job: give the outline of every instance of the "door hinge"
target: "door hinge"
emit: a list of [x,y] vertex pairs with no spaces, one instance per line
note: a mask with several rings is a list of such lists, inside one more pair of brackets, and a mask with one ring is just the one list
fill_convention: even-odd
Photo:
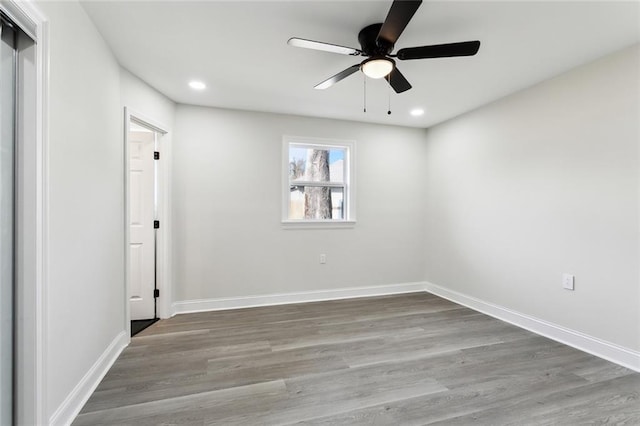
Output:
[[154,225],[153,223],[154,229],[159,229],[160,227],[160,221],[158,220],[154,220]]
[[160,295],[160,290],[158,289],[154,289],[154,298],[158,298]]
[[156,151],[154,151],[154,160],[159,160],[160,158],[160,152]]

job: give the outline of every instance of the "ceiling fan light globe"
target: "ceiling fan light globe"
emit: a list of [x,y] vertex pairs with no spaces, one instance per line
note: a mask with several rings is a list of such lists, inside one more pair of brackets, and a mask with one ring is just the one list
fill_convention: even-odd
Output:
[[366,60],[362,63],[361,68],[363,73],[368,77],[374,79],[379,79],[387,76],[393,70],[394,66],[393,60],[387,58],[381,57],[375,57]]

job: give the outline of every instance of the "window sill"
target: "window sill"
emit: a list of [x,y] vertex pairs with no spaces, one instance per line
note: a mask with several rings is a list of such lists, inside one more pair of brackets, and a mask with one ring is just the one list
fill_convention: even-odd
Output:
[[347,229],[355,227],[356,221],[354,220],[344,220],[340,221],[336,220],[282,220],[282,228],[285,229]]

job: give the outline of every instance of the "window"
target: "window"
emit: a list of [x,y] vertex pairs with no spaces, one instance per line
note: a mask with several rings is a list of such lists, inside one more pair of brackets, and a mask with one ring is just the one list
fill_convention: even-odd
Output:
[[283,225],[308,227],[313,226],[325,227],[338,226],[352,226],[355,221],[354,191],[353,184],[353,166],[354,142],[285,136],[283,146],[283,180],[284,184],[283,203]]

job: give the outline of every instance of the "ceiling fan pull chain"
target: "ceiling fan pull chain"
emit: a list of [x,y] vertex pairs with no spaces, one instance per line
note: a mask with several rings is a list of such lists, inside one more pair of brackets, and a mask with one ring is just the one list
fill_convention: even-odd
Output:
[[365,114],[367,112],[366,107],[367,103],[366,102],[366,83],[367,77],[363,75],[364,88],[363,91],[363,101],[364,105],[363,110]]
[[387,114],[390,115],[391,115],[391,91],[390,78],[390,74],[387,75],[388,87],[388,110]]

